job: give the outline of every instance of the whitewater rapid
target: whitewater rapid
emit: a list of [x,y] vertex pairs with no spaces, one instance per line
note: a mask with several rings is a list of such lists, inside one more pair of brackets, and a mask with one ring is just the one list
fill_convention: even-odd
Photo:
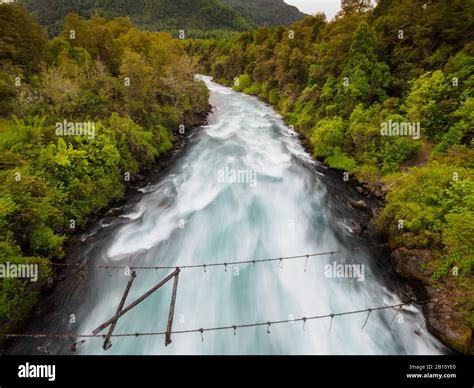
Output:
[[[351,245],[366,245],[371,242],[350,234],[349,206],[332,198],[317,164],[305,151],[297,138],[273,109],[256,98],[232,91],[203,77],[210,91],[213,109],[207,125],[196,130],[193,143],[156,184],[146,187],[141,201],[124,210],[120,217],[128,221],[110,233],[98,232],[93,248],[84,249],[83,256],[91,264],[170,266],[268,258],[338,250]],[[183,330],[280,320],[348,311],[399,303],[401,299],[374,264],[380,259],[377,250],[299,260],[230,266],[226,270],[222,267],[183,269],[180,274],[173,330]],[[432,354],[444,353],[445,349],[425,328],[419,307],[410,306],[403,308],[393,321],[396,310],[372,312],[363,330],[366,313],[334,318],[329,333],[330,319],[299,322],[271,326],[268,334],[265,326],[222,331],[173,335],[173,343],[165,348],[163,337],[113,338],[111,349],[104,353],[101,339],[88,339],[78,349],[79,354]],[[128,280],[121,270],[110,270],[108,275],[105,271],[90,271],[87,288],[79,298],[73,295],[65,296],[77,320],[73,328],[77,333],[88,333],[114,314]],[[159,332],[166,328],[172,286],[171,281],[119,320],[114,333]],[[128,299],[132,301],[153,286],[172,270],[139,270]],[[364,265],[364,279],[327,277],[324,266],[336,262]],[[231,173],[243,172],[240,182],[233,182]]]

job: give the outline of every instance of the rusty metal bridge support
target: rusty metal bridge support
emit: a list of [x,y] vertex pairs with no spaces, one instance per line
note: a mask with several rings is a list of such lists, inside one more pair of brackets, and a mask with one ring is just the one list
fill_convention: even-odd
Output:
[[107,334],[104,338],[103,349],[108,350],[112,345],[110,340],[119,318],[135,307],[172,279],[174,279],[167,326],[165,338],[165,346],[169,345],[172,342],[171,337],[172,327],[176,300],[177,290],[180,268],[176,266],[176,269],[162,280],[150,289],[128,305],[124,307],[125,302],[127,298],[132,285],[136,277],[136,271],[132,272],[123,294],[115,315],[96,328],[92,333],[96,335],[109,326],[109,330]]

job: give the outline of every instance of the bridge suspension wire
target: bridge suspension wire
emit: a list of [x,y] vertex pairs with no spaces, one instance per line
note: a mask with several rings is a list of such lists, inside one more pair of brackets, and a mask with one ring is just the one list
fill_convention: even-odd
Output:
[[[117,338],[124,337],[162,336],[170,335],[183,334],[200,333],[203,340],[203,333],[217,331],[232,330],[236,334],[237,329],[265,326],[267,327],[267,333],[271,334],[270,329],[271,325],[290,324],[296,322],[303,322],[303,330],[305,330],[304,325],[309,321],[327,318],[331,318],[331,322],[336,317],[366,313],[368,314],[362,327],[362,330],[366,325],[368,320],[372,313],[376,311],[386,310],[396,308],[400,311],[402,307],[415,304],[425,304],[432,301],[429,300],[418,301],[414,300],[395,304],[343,312],[320,315],[307,316],[298,318],[272,321],[264,321],[256,323],[250,323],[202,328],[183,330],[152,332],[120,333],[109,336]],[[105,334],[85,334],[63,333],[0,333],[0,337],[11,338],[68,338],[72,340],[75,338],[99,338],[103,339],[107,337]]]
[[[361,250],[387,247],[389,244],[377,244],[379,245],[351,247],[347,249],[298,255],[278,257],[263,259],[249,259],[233,261],[212,263],[205,263],[184,265],[162,266],[147,266],[125,265],[94,265],[89,267],[108,270],[111,269],[150,270],[165,270],[174,269],[178,267],[181,269],[192,269],[201,268],[205,270],[210,267],[216,267],[223,266],[226,270],[228,266],[242,264],[255,264],[259,263],[279,261],[280,263],[284,261],[300,259],[307,259],[322,256],[344,253],[348,253]],[[86,265],[86,263],[50,263],[54,266],[74,266],[81,267]]]

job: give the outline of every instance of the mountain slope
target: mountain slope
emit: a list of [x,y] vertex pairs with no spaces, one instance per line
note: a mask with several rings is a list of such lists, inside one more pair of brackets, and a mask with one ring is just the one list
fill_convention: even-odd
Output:
[[252,21],[260,26],[265,24],[269,25],[290,24],[306,16],[295,7],[287,4],[282,0],[220,0],[225,4],[233,8],[247,19]]
[[151,30],[222,30],[241,31],[254,27],[254,23],[247,20],[235,10],[217,0],[82,0],[19,0],[23,5],[39,19],[40,23],[48,27],[49,34],[54,34],[59,31],[64,17],[71,12],[75,12],[84,17],[90,17],[94,12],[108,17],[128,16],[138,27]]

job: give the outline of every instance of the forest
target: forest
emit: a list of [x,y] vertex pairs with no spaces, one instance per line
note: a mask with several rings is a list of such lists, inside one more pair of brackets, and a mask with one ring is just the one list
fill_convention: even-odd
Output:
[[[332,22],[322,14],[307,16],[289,25],[264,26],[263,15],[241,16],[235,0],[187,2],[198,9],[195,20],[176,13],[170,1],[163,19],[147,19],[136,0],[124,13],[97,11],[98,0],[88,0],[81,10],[66,15],[62,6],[33,10],[43,26],[21,5],[0,5],[0,263],[37,263],[40,267],[38,283],[9,277],[0,280],[0,328],[15,328],[31,314],[52,274],[51,263],[63,260],[67,239],[95,219],[100,212],[124,198],[127,187],[160,156],[170,150],[179,138],[178,128],[203,125],[210,110],[206,85],[194,77],[198,73],[212,75],[215,81],[268,102],[300,136],[304,145],[317,160],[347,176],[362,191],[386,201],[384,208],[374,209],[375,224],[390,244],[395,270],[406,279],[419,281],[437,292],[456,323],[460,341],[443,340],[460,352],[469,352],[474,324],[474,162],[473,139],[474,115],[474,0],[380,0],[374,8],[365,0],[342,0],[342,10]],[[180,29],[184,23],[187,32],[200,29],[196,36],[213,36],[209,38],[175,39],[170,33],[145,30]],[[33,7],[33,1],[24,0],[25,5]]]
[[[0,290],[0,326],[4,329],[15,326],[30,314],[51,273],[49,263],[64,257],[64,245],[68,236],[81,229],[102,210],[123,198],[127,186],[135,181],[138,173],[152,165],[156,158],[170,150],[177,139],[180,126],[191,127],[204,123],[209,109],[207,89],[203,83],[195,80],[196,64],[186,53],[181,42],[172,38],[168,33],[139,31],[125,18],[109,20],[97,16],[87,21],[74,14],[67,16],[61,35],[47,40],[44,29],[19,5],[0,5],[0,118],[1,187],[0,192],[0,263],[37,263],[40,267],[40,280],[34,283],[16,278],[2,278]],[[68,126],[58,135],[58,126],[65,122],[87,124],[94,129],[92,136],[69,130]]]
[[75,13],[87,19],[94,14],[110,18],[124,16],[130,17],[135,26],[142,29],[153,30],[166,30],[177,36],[179,31],[186,30],[186,36],[221,36],[225,33],[247,30],[262,25],[271,25],[288,24],[303,18],[303,14],[293,7],[280,0],[265,0],[263,4],[247,0],[138,0],[132,1],[123,0],[21,0],[22,4],[31,12],[38,17],[39,22],[47,28],[50,35],[57,35],[61,30],[64,18],[68,13]]
[[[474,111],[474,1],[381,0],[374,9],[365,1],[342,1],[342,9],[334,21],[328,22],[323,14],[309,16],[287,27],[265,27],[226,39],[195,40],[188,43],[188,51],[199,59],[204,73],[212,75],[219,82],[240,91],[257,96],[275,107],[300,134],[315,158],[348,175],[387,202],[385,208],[376,214],[375,221],[381,232],[387,236],[391,249],[403,254],[398,272],[406,278],[420,280],[447,297],[446,304],[460,314],[459,321],[463,321],[467,341],[451,345],[465,352],[469,346],[470,331],[474,326],[474,162],[473,141]],[[424,258],[412,266],[408,265],[414,256]],[[411,128],[421,129],[418,137]]]

